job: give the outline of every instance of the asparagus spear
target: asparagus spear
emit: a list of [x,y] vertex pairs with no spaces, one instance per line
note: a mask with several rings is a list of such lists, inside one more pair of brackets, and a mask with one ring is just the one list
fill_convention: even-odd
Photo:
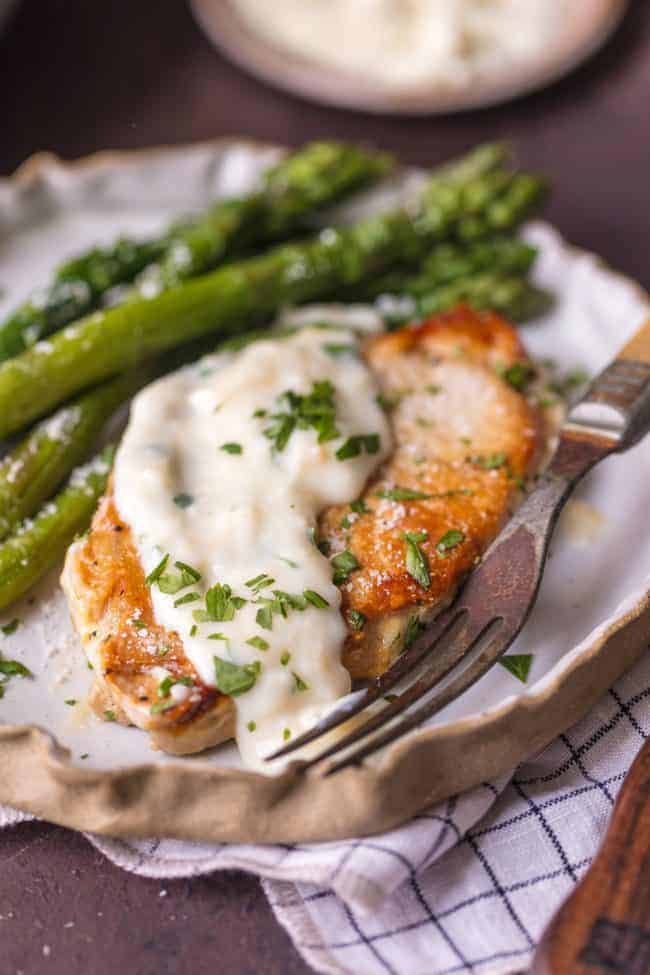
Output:
[[99,497],[105,488],[112,462],[112,449],[108,449],[84,467],[77,468],[64,489],[50,502],[43,507],[33,520],[23,522],[16,532],[0,545],[0,611],[12,604],[32,587],[45,572],[59,561],[73,537],[86,529]]
[[54,414],[33,428],[21,443],[0,461],[0,540],[6,537],[20,522],[34,514],[78,464],[88,456],[107,420],[119,405],[140,385],[141,377],[130,374],[108,382],[65,405]]
[[145,279],[143,286],[149,293],[213,268],[221,261],[246,247],[286,235],[301,227],[307,215],[382,176],[391,168],[392,160],[386,154],[370,153],[357,147],[334,142],[311,143],[269,171],[260,191],[249,196],[220,202],[211,207],[204,217],[172,227],[158,239],[139,242],[124,238],[111,248],[97,248],[61,266],[55,273],[52,283],[16,309],[0,326],[0,361],[19,353],[39,339],[96,308],[105,294],[116,286],[133,281],[139,273],[154,262],[161,260],[151,280]]
[[466,303],[478,310],[489,310],[497,312],[515,321],[522,322],[540,315],[549,310],[553,300],[551,295],[520,276],[501,273],[485,272],[469,278],[462,278],[443,285],[427,294],[421,296],[415,301],[419,318],[452,308],[460,303]]
[[[226,336],[260,324],[282,306],[325,298],[385,271],[394,262],[419,263],[436,242],[451,236],[469,220],[483,223],[487,232],[494,232],[495,216],[499,229],[506,225],[517,226],[543,194],[544,184],[534,177],[519,173],[495,184],[490,173],[466,184],[434,180],[417,205],[367,219],[349,228],[323,230],[314,241],[278,247],[262,256],[235,263],[170,290],[150,300],[141,300],[91,315],[0,366],[0,437],[16,431],[80,390],[134,365],[155,354],[211,332]],[[476,201],[483,191],[483,182],[487,188],[480,208]]]
[[222,201],[209,208],[203,217],[171,233],[168,247],[160,264],[143,277],[142,286],[146,293],[157,292],[215,268],[226,256],[241,252],[253,245],[279,239],[302,229],[315,212],[388,173],[394,163],[387,154],[370,154],[357,146],[331,142],[314,142],[267,172],[261,191],[247,197]]
[[114,286],[133,279],[146,265],[160,257],[166,245],[166,240],[137,242],[123,238],[115,246],[108,248],[96,248],[58,268],[50,285],[37,292],[0,323],[0,362],[18,354],[41,337],[59,329],[69,322],[84,315],[96,307],[101,296]]

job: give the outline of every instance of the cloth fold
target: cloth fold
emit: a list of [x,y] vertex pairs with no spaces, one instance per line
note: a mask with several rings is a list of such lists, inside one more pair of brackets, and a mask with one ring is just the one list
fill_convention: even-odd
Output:
[[[556,909],[587,870],[605,830],[621,782],[650,729],[650,656],[646,655],[600,702],[589,716],[510,776],[484,785],[426,811],[401,828],[379,836],[333,843],[260,846],[199,844],[168,840],[123,841],[87,834],[90,841],[117,865],[134,873],[155,878],[189,877],[225,869],[240,869],[260,875],[273,910],[304,958],[317,971],[334,975],[498,975],[525,971],[541,933]],[[0,806],[0,826],[10,826],[32,817]]]

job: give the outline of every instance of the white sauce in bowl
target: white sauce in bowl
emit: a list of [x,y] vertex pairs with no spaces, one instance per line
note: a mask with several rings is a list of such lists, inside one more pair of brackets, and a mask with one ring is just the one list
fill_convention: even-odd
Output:
[[[161,578],[150,584],[156,622],[181,636],[188,657],[205,683],[219,686],[214,657],[223,673],[252,685],[234,698],[237,709],[237,740],[245,763],[262,768],[261,759],[290,737],[297,737],[350,688],[349,676],[339,660],[347,629],[340,613],[340,592],[332,581],[332,566],[312,540],[318,514],[330,505],[350,502],[359,496],[369,476],[391,450],[391,433],[377,400],[378,388],[368,368],[358,356],[358,339],[352,330],[307,327],[291,336],[258,341],[237,353],[209,357],[147,387],[136,397],[115,464],[115,500],[120,515],[131,527],[145,572],[150,575],[168,554]],[[287,390],[306,398],[325,381],[324,399],[336,407],[331,438],[319,443],[320,425],[295,426],[281,450],[278,436],[271,438],[263,431],[282,426],[272,413],[308,416],[312,399],[292,408],[283,395]],[[361,436],[357,456],[336,458],[344,443]],[[205,594],[217,584],[230,586],[230,597],[221,589],[222,606]],[[201,579],[183,578],[176,562],[186,563]]]
[[272,44],[311,60],[388,85],[403,86],[437,83],[451,88],[464,86],[476,78],[500,72],[507,63],[518,64],[535,58],[547,48],[562,29],[568,10],[568,0],[272,0],[233,0],[246,23]]

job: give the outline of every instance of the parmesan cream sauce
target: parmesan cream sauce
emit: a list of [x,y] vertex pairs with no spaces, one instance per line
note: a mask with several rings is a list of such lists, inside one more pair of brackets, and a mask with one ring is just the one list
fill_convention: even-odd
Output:
[[[238,745],[245,764],[262,769],[262,757],[305,730],[350,689],[349,675],[340,662],[346,629],[340,610],[340,592],[332,581],[332,565],[314,544],[313,533],[319,513],[330,505],[348,503],[359,496],[369,476],[391,450],[391,431],[377,400],[378,389],[370,371],[358,355],[358,338],[352,330],[306,327],[291,336],[258,341],[239,352],[208,357],[145,388],[133,402],[130,421],[114,464],[115,498],[120,516],[130,525],[145,572],[150,573],[168,552],[171,572],[175,561],[185,562],[201,573],[201,581],[174,594],[163,594],[155,583],[150,588],[156,622],[181,636],[187,656],[206,685],[216,685],[214,656],[239,665],[262,664],[254,686],[235,697]],[[314,428],[295,429],[283,450],[277,451],[264,432],[270,420],[253,414],[261,409],[272,415],[285,390],[308,395],[315,382],[328,380],[334,388],[338,437],[320,445]],[[310,589],[328,601],[326,608],[289,609],[286,618],[275,613],[270,631],[257,623],[258,597],[271,597],[273,588],[298,595]],[[248,600],[229,621],[197,623],[193,612],[205,609],[205,592],[217,583],[227,584],[235,595]],[[379,434],[379,451],[339,461],[335,453],[349,436]],[[275,580],[256,595],[246,583],[263,573]],[[200,600],[176,606],[178,598],[190,592],[200,593]],[[222,444],[240,444],[242,453],[229,453]],[[246,642],[257,637],[269,645],[265,650]],[[226,639],[209,639],[217,632]]]
[[236,6],[247,23],[258,33],[274,44],[299,55],[388,85],[403,86],[435,82],[446,87],[464,86],[479,77],[503,72],[504,65],[520,63],[542,54],[563,29],[569,0],[275,0],[271,6],[267,0],[235,0]]

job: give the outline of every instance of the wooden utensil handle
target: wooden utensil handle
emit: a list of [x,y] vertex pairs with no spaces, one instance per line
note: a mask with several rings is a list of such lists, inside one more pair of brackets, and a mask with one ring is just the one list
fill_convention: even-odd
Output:
[[618,355],[618,359],[635,360],[650,364],[650,318],[637,332],[629,342],[624,347]]
[[558,912],[545,932],[534,960],[530,975],[597,975],[605,972],[611,975],[650,975],[650,740],[641,750],[626,778],[615,806],[603,845],[587,874]]

